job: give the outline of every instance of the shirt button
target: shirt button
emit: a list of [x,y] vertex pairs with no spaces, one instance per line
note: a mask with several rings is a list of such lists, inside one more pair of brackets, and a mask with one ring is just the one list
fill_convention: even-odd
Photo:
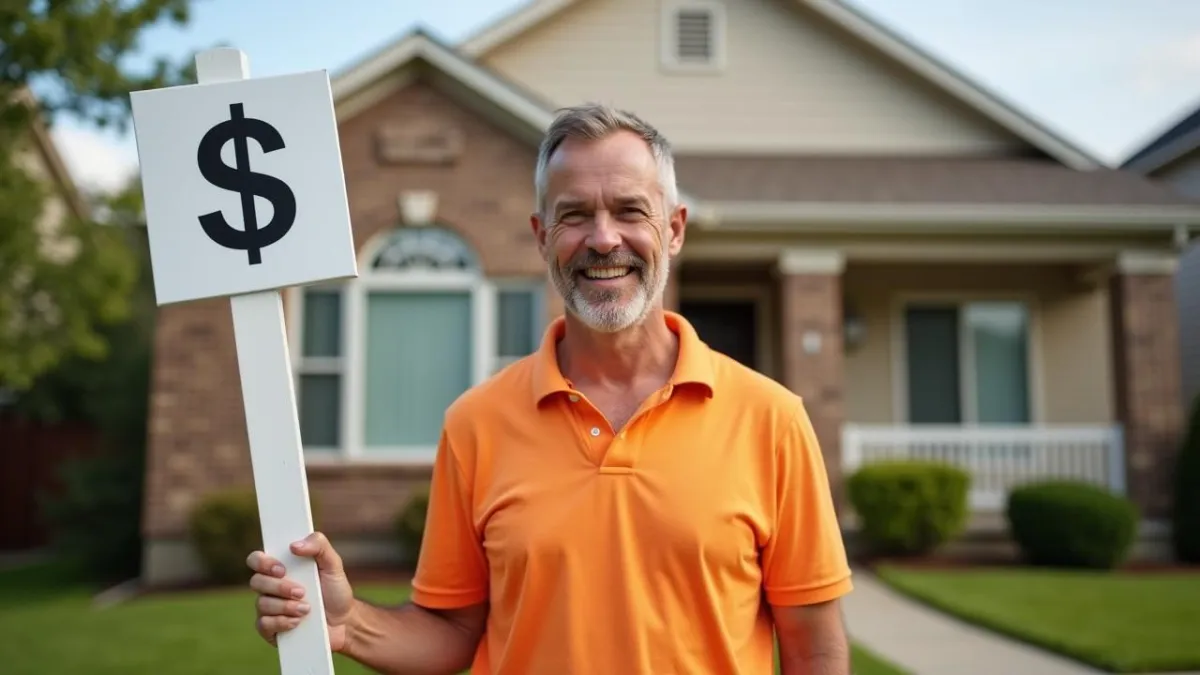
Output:
[[590,432],[593,437],[599,436],[601,430],[597,427],[593,427]]
[[569,395],[569,400],[572,402],[578,402],[580,397],[574,394],[570,394],[572,395]]

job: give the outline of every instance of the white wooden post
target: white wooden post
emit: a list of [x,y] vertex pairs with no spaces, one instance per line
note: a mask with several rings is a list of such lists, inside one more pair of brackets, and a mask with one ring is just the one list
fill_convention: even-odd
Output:
[[[315,560],[291,554],[290,543],[311,534],[313,526],[281,296],[278,289],[231,296],[230,300],[251,460],[265,552],[283,563],[290,578],[304,587],[311,613],[294,629],[279,636],[278,649],[282,675],[334,675],[327,623]],[[241,50],[223,48],[204,51],[196,56],[198,83],[207,84],[247,79],[250,73],[246,56]]]

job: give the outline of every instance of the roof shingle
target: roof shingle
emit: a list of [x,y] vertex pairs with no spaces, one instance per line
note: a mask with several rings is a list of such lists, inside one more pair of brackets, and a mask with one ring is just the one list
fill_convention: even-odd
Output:
[[1199,205],[1200,201],[1178,193],[1163,184],[1127,171],[1108,169],[1077,171],[1049,159],[1021,158],[954,158],[827,156],[713,156],[681,155],[676,158],[677,178],[681,189],[706,201],[863,203],[918,203],[1125,206],[1152,205]]

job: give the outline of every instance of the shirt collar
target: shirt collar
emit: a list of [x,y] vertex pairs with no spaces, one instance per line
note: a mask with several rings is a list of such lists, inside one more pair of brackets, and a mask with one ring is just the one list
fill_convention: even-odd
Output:
[[[678,313],[665,311],[665,322],[669,329],[679,337],[679,352],[675,370],[668,384],[672,387],[687,384],[697,385],[711,398],[714,386],[714,374],[710,348],[701,340],[691,324]],[[556,350],[557,344],[565,335],[565,319],[560,316],[552,321],[545,332],[538,351],[534,355],[532,382],[535,405],[556,393],[570,393],[573,389],[558,367]]]

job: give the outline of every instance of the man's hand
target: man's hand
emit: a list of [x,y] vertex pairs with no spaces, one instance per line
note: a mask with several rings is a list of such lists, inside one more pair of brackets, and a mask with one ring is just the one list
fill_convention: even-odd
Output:
[[850,651],[839,599],[826,602],[803,606],[772,606],[771,610],[780,644],[781,675],[850,675]]
[[[287,571],[280,562],[260,551],[254,551],[247,557],[247,565],[256,572],[250,580],[250,587],[258,593],[256,629],[269,644],[276,645],[277,634],[293,629],[306,617],[310,610],[301,585],[287,578]],[[319,573],[319,579],[329,631],[331,651],[342,652],[348,643],[348,628],[354,607],[354,600],[352,588],[344,572],[342,560],[322,533],[317,532],[292,545],[291,550],[295,555],[315,558]]]

